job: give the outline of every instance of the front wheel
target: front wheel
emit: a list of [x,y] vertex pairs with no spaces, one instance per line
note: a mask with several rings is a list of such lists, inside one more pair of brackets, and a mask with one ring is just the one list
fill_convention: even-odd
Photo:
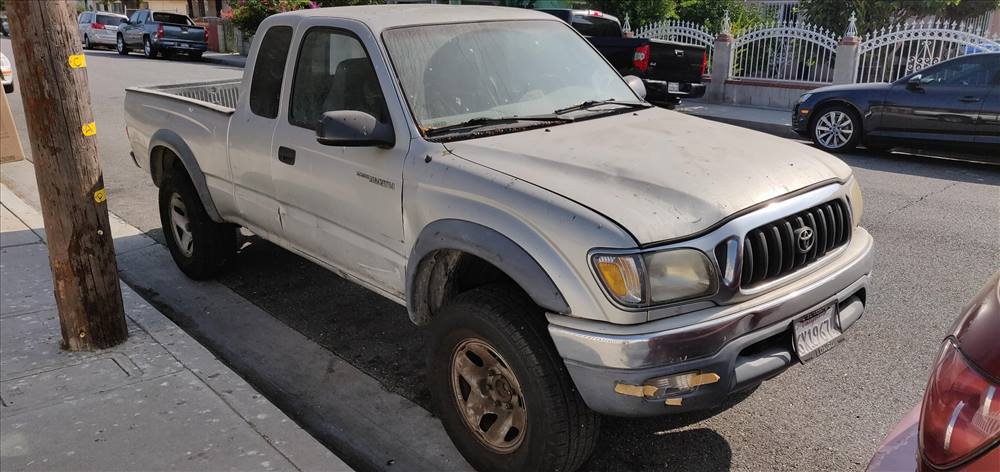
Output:
[[237,250],[237,227],[231,224],[217,223],[210,219],[193,185],[187,175],[179,172],[174,172],[166,177],[160,186],[159,197],[159,211],[165,239],[172,257],[179,268],[190,278],[200,280],[209,278],[225,269],[234,260]]
[[431,350],[428,379],[435,409],[451,439],[466,459],[479,471],[573,471],[583,464],[595,447],[599,425],[599,416],[587,408],[575,387],[547,332],[544,315],[516,286],[491,285],[465,292],[444,307],[434,320],[434,344]]
[[841,152],[853,150],[861,140],[862,130],[860,119],[854,111],[844,106],[839,105],[821,110],[820,114],[812,122],[810,128],[810,134],[814,143],[826,151],[833,152]]

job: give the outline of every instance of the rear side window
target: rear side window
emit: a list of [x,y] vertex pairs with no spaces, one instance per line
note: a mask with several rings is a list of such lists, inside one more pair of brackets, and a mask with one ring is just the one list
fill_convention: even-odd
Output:
[[86,24],[91,22],[90,18],[91,14],[85,12],[80,15],[79,22],[81,24]]
[[256,115],[272,119],[277,117],[280,93],[286,61],[292,35],[292,28],[287,26],[275,26],[268,30],[261,43],[254,68],[249,99],[251,111]]
[[300,47],[291,94],[289,122],[294,125],[315,130],[323,114],[328,111],[354,110],[368,113],[381,122],[386,122],[388,115],[380,85],[372,64],[363,45],[351,33],[319,28],[308,31]]
[[108,15],[102,15],[98,14],[97,17],[97,23],[104,25],[120,25],[122,18],[116,16]]

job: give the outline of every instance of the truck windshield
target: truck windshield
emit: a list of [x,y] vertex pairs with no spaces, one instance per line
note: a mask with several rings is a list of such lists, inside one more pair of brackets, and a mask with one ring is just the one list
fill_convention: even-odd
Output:
[[572,26],[584,36],[599,37],[622,37],[622,32],[620,24],[616,21],[612,19],[593,15],[573,15],[572,20]]
[[500,21],[407,27],[385,31],[383,37],[404,94],[419,127],[430,129],[463,123],[471,119],[542,115],[592,100],[610,100],[633,103],[640,100],[605,60],[562,21]]

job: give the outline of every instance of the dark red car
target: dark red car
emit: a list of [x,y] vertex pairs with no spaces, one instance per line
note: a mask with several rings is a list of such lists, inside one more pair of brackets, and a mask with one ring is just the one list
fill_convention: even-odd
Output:
[[1000,346],[1000,272],[997,272],[966,308],[943,343],[925,392],[923,402],[908,413],[887,436],[869,464],[868,470],[872,472],[891,471],[1000,471]]

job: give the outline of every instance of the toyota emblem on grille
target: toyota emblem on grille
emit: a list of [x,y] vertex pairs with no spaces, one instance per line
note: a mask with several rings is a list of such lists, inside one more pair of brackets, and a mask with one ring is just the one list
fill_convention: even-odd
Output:
[[815,242],[815,233],[810,227],[803,227],[795,230],[794,233],[796,241],[796,246],[800,254],[801,253],[805,253],[811,250]]

